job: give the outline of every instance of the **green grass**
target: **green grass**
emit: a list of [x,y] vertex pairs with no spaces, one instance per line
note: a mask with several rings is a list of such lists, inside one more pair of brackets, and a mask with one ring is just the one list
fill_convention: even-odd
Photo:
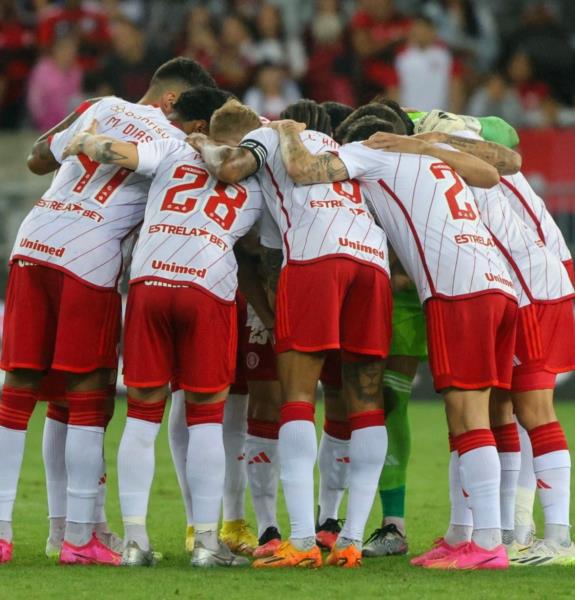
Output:
[[[202,571],[191,569],[183,549],[185,518],[169,453],[165,426],[158,437],[156,476],[149,511],[149,529],[154,546],[164,553],[165,559],[153,569],[120,569],[101,567],[61,567],[45,558],[43,551],[47,533],[46,500],[41,453],[41,432],[44,410],[41,405],[32,419],[14,518],[15,534],[15,555],[12,563],[0,567],[0,598],[153,598],[192,598],[197,599],[270,598],[329,599],[390,597],[423,599],[457,597],[494,599],[525,598],[572,598],[574,577],[571,568],[553,568],[514,570],[503,572],[431,572],[409,566],[407,557],[366,560],[362,568],[353,572],[328,567],[315,572],[290,570],[258,571],[249,569]],[[413,436],[413,451],[408,484],[408,531],[412,555],[425,550],[433,539],[444,531],[448,518],[446,430],[441,402],[413,403],[411,413]],[[117,499],[116,452],[124,421],[125,405],[120,402],[106,439],[109,481],[108,516],[113,528],[121,534],[121,523]],[[575,404],[565,403],[558,407],[570,441],[575,442]],[[376,505],[368,527],[369,532],[378,524],[380,513]],[[284,502],[280,506],[280,523],[284,531],[288,531]]]

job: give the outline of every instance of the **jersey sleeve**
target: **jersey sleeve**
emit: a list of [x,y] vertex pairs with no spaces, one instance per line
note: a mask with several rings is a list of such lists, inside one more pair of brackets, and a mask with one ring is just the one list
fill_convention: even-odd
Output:
[[180,140],[170,139],[162,139],[144,143],[137,145],[138,157],[138,165],[135,171],[138,173],[147,177],[153,177],[161,163],[168,157],[173,156],[184,148],[186,148],[186,144]]
[[248,150],[254,157],[257,164],[257,168],[256,172],[260,170],[266,162],[268,158],[278,144],[278,137],[276,132],[270,128],[262,127],[247,134],[240,143],[239,146]]
[[[360,178],[367,180],[376,180],[384,177],[384,170],[385,166],[390,164],[392,154],[384,151],[372,149],[366,146],[361,142],[353,142],[339,147],[338,155],[346,167],[349,179]],[[401,154],[395,154],[398,158]]]
[[63,159],[63,154],[66,147],[75,135],[90,127],[93,120],[97,118],[98,113],[104,100],[100,100],[82,112],[77,120],[64,130],[53,135],[50,144],[50,149],[55,159],[61,163]]

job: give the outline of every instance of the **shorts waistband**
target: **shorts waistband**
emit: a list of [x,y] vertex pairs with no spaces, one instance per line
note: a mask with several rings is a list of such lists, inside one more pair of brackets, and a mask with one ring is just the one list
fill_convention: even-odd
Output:
[[153,280],[144,280],[144,285],[151,286],[161,287],[176,288],[187,288],[191,287],[191,286],[184,284],[173,284],[161,281]]

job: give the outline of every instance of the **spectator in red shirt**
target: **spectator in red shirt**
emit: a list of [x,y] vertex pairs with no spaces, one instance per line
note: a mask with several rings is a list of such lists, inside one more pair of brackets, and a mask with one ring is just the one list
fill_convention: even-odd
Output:
[[510,57],[507,67],[507,72],[512,85],[518,94],[524,109],[529,110],[538,109],[544,101],[550,97],[550,88],[548,84],[535,78],[531,59],[525,52],[519,51]]

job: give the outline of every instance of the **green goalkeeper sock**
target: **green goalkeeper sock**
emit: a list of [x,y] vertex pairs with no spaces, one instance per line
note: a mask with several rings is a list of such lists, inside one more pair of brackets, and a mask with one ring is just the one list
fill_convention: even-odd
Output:
[[410,454],[411,440],[409,423],[407,411],[413,379],[401,373],[387,370],[384,375],[384,389],[386,424],[388,437],[388,450],[385,465],[379,481],[379,491],[382,507],[383,516],[404,518],[405,512],[405,491],[407,466]]

